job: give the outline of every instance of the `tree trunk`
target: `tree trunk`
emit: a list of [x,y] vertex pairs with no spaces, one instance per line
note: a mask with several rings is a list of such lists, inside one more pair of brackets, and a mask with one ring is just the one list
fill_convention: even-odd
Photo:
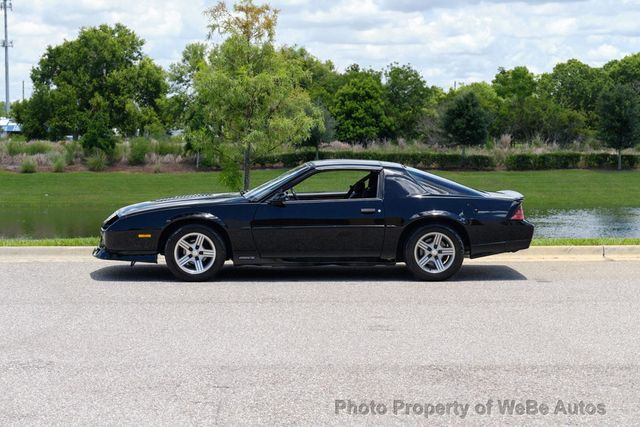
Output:
[[619,171],[622,170],[622,164],[621,155],[621,151],[622,150],[618,149],[618,168],[617,168]]
[[243,189],[246,191],[249,190],[250,184],[250,162],[251,150],[251,146],[249,143],[245,149],[243,165],[244,179]]

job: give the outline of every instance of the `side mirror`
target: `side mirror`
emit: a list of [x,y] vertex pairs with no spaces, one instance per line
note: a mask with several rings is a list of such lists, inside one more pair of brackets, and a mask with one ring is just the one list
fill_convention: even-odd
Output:
[[287,201],[287,195],[283,192],[279,192],[271,198],[269,202],[271,205],[278,206],[285,206],[285,201]]

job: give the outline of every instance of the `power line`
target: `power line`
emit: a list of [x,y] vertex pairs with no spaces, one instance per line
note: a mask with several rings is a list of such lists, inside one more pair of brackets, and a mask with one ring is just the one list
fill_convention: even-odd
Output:
[[5,112],[8,117],[10,108],[9,75],[9,47],[13,47],[13,41],[10,41],[8,37],[8,10],[12,10],[12,2],[9,0],[2,0],[2,3],[0,3],[0,7],[4,13],[4,38],[2,41],[2,46],[5,50]]

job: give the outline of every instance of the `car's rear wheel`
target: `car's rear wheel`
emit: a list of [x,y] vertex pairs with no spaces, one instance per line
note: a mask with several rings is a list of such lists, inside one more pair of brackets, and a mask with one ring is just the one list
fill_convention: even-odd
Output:
[[421,227],[414,232],[405,243],[404,252],[404,259],[408,268],[418,280],[437,281],[446,280],[460,270],[464,256],[464,245],[459,235],[453,230],[448,227],[439,225]]
[[216,275],[222,267],[226,258],[226,251],[224,241],[215,231],[206,226],[193,224],[181,227],[172,234],[167,241],[165,248],[165,258],[170,271],[179,279],[187,281],[202,281],[210,279]]

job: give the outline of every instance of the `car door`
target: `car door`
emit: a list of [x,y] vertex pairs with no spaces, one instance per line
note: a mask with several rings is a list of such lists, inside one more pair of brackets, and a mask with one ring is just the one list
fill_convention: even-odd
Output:
[[[251,227],[255,243],[261,258],[281,258],[300,259],[319,258],[328,259],[365,258],[380,257],[384,238],[384,211],[380,187],[375,197],[351,198],[336,198],[336,190],[301,194],[299,200],[292,199],[276,203],[265,201],[257,208]],[[328,171],[316,171],[322,173]]]

